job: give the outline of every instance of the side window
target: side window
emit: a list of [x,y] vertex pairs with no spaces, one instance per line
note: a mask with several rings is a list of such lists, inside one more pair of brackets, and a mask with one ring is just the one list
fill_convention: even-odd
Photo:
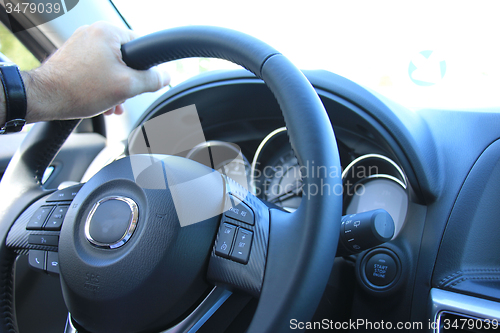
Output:
[[20,41],[16,38],[14,34],[7,29],[1,22],[0,24],[0,53],[19,66],[21,70],[29,70],[37,67],[41,64]]

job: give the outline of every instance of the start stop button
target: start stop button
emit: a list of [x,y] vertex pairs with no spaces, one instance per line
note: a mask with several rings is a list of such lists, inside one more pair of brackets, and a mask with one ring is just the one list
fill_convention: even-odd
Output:
[[366,254],[357,266],[357,272],[358,279],[367,291],[377,292],[388,291],[394,289],[393,287],[397,284],[401,275],[401,265],[398,256],[392,251],[386,248],[376,248]]
[[372,256],[367,262],[365,268],[366,278],[373,284],[377,286],[386,286],[393,282],[396,276],[397,272],[397,265],[395,261],[392,257],[387,254],[383,253],[379,253]]

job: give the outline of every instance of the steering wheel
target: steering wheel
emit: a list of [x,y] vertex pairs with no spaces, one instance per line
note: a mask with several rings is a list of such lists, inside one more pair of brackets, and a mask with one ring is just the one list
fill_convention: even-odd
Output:
[[[60,277],[64,298],[70,313],[66,331],[115,332],[194,332],[227,298],[232,290],[243,290],[260,299],[248,332],[280,332],[290,330],[290,320],[306,321],[312,318],[323,292],[333,265],[339,234],[342,196],[334,194],[334,189],[341,187],[339,155],[333,130],[326,112],[317,94],[305,77],[288,59],[266,44],[248,35],[223,28],[193,26],[162,31],[132,41],[122,46],[123,60],[132,68],[143,70],[163,62],[190,57],[213,57],[229,60],[246,68],[264,81],[279,102],[285,120],[291,145],[303,170],[304,194],[299,208],[293,214],[270,208],[251,194],[242,192],[229,178],[221,177],[212,185],[223,190],[219,200],[239,198],[238,204],[255,217],[251,220],[229,218],[230,214],[217,215],[200,223],[181,227],[170,189],[146,189],[137,185],[129,157],[118,160],[105,167],[75,193],[46,191],[41,185],[42,174],[78,121],[55,121],[37,124],[29,133],[11,161],[0,185],[0,236],[1,298],[0,332],[17,332],[13,296],[13,262],[17,255],[30,253],[30,260],[40,261],[37,255],[53,258],[58,254]],[[155,183],[166,172],[178,178],[195,178],[211,171],[196,162],[182,158],[155,155],[154,162],[140,174],[143,181]],[[252,242],[246,259],[217,251],[224,233],[245,234]],[[48,227],[48,222],[35,220],[41,216],[61,207],[67,210],[61,231]],[[114,221],[128,232],[128,237],[114,237],[104,232],[108,220]],[[313,166],[327,166],[327,174],[312,171]],[[134,155],[139,162],[152,159],[147,155]],[[52,268],[50,258],[43,268]]]

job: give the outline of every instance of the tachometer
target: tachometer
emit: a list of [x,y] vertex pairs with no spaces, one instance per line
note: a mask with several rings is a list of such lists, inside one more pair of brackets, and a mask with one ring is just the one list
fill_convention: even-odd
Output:
[[300,204],[302,193],[302,180],[298,163],[290,145],[286,132],[286,128],[282,127],[277,129],[269,134],[260,144],[257,150],[252,163],[252,183],[255,190],[255,195],[267,201],[290,211],[297,209]]
[[239,147],[235,144],[213,140],[198,145],[191,150],[185,157],[188,158],[208,166],[224,174],[249,190],[251,166],[246,157],[242,153]]
[[345,214],[354,214],[368,211],[376,209],[384,209],[390,214],[394,221],[395,225],[395,231],[394,236],[395,238],[403,226],[406,216],[408,207],[407,180],[401,168],[392,160],[382,155],[374,154],[367,154],[359,157],[350,163],[344,171],[342,175],[344,186],[344,206]]
[[300,173],[300,169],[296,158],[292,150],[287,147],[274,158],[268,166],[263,169],[263,173],[265,178],[263,186],[264,190],[264,197],[267,201],[289,210],[294,210],[299,207],[302,196],[302,181]]

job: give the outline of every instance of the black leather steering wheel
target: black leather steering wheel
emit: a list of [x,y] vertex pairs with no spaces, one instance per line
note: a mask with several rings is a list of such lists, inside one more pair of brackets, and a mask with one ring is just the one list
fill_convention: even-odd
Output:
[[[69,208],[59,239],[60,266],[64,297],[75,323],[93,332],[131,332],[163,330],[174,324],[181,325],[187,309],[192,309],[199,301],[198,295],[206,296],[206,291],[193,292],[195,285],[215,283],[221,288],[243,289],[259,297],[259,303],[248,332],[278,332],[290,330],[290,319],[301,321],[310,320],[317,307],[331,271],[337,246],[340,223],[342,198],[332,190],[341,186],[339,156],[333,130],[326,112],[317,94],[305,77],[288,59],[266,44],[248,35],[222,28],[194,26],[163,31],[134,40],[122,47],[123,60],[132,68],[143,70],[163,62],[190,57],[213,57],[229,60],[246,68],[264,81],[275,96],[283,112],[291,144],[299,162],[307,171],[304,175],[305,192],[300,207],[292,214],[269,208],[252,195],[242,198],[255,212],[255,226],[237,225],[254,231],[253,247],[246,270],[261,267],[261,278],[256,287],[249,286],[241,268],[246,265],[217,257],[213,252],[214,242],[219,226],[220,216],[208,222],[209,228],[198,227],[186,232],[176,227],[176,215],[172,213],[169,194],[145,191],[134,185],[127,159],[118,160],[102,170],[82,187]],[[26,230],[26,224],[37,208],[45,204],[49,193],[41,185],[42,174],[78,121],[54,121],[36,125],[30,132],[10,163],[0,185],[0,236],[1,297],[0,333],[17,331],[13,302],[12,265],[16,255],[35,249],[55,249],[31,244],[27,241],[32,231]],[[118,250],[98,248],[86,241],[81,234],[89,211],[98,200],[114,194],[132,197],[139,207],[138,235]],[[160,285],[156,291],[167,293],[156,299],[151,286],[158,281],[156,274],[166,274],[168,282],[184,278],[193,285],[178,287],[179,293]],[[153,223],[153,200],[160,201],[171,217],[164,230]],[[195,242],[200,244],[192,258],[199,261],[194,269],[180,262],[186,248]],[[98,292],[85,286],[88,270],[107,273],[95,284],[101,288]],[[151,242],[157,242],[159,260],[148,258],[142,262],[139,252],[148,250]],[[157,313],[155,306],[164,306],[162,298],[170,298],[171,308],[162,320],[148,313]],[[185,169],[183,159],[174,159],[168,167],[174,170]],[[323,166],[338,173],[311,173],[309,167]],[[166,234],[165,246],[160,239],[147,239],[152,232]],[[315,195],[306,191],[314,187],[323,193]],[[137,310],[137,304],[144,304],[147,311]],[[188,331],[193,325],[176,330]],[[172,267],[164,270],[165,262]],[[190,163],[188,169],[198,169]],[[203,282],[198,278],[203,271]],[[151,261],[154,268],[146,267]],[[137,303],[135,297],[144,298]],[[224,262],[214,268],[214,263]],[[126,307],[134,305],[135,311]]]

